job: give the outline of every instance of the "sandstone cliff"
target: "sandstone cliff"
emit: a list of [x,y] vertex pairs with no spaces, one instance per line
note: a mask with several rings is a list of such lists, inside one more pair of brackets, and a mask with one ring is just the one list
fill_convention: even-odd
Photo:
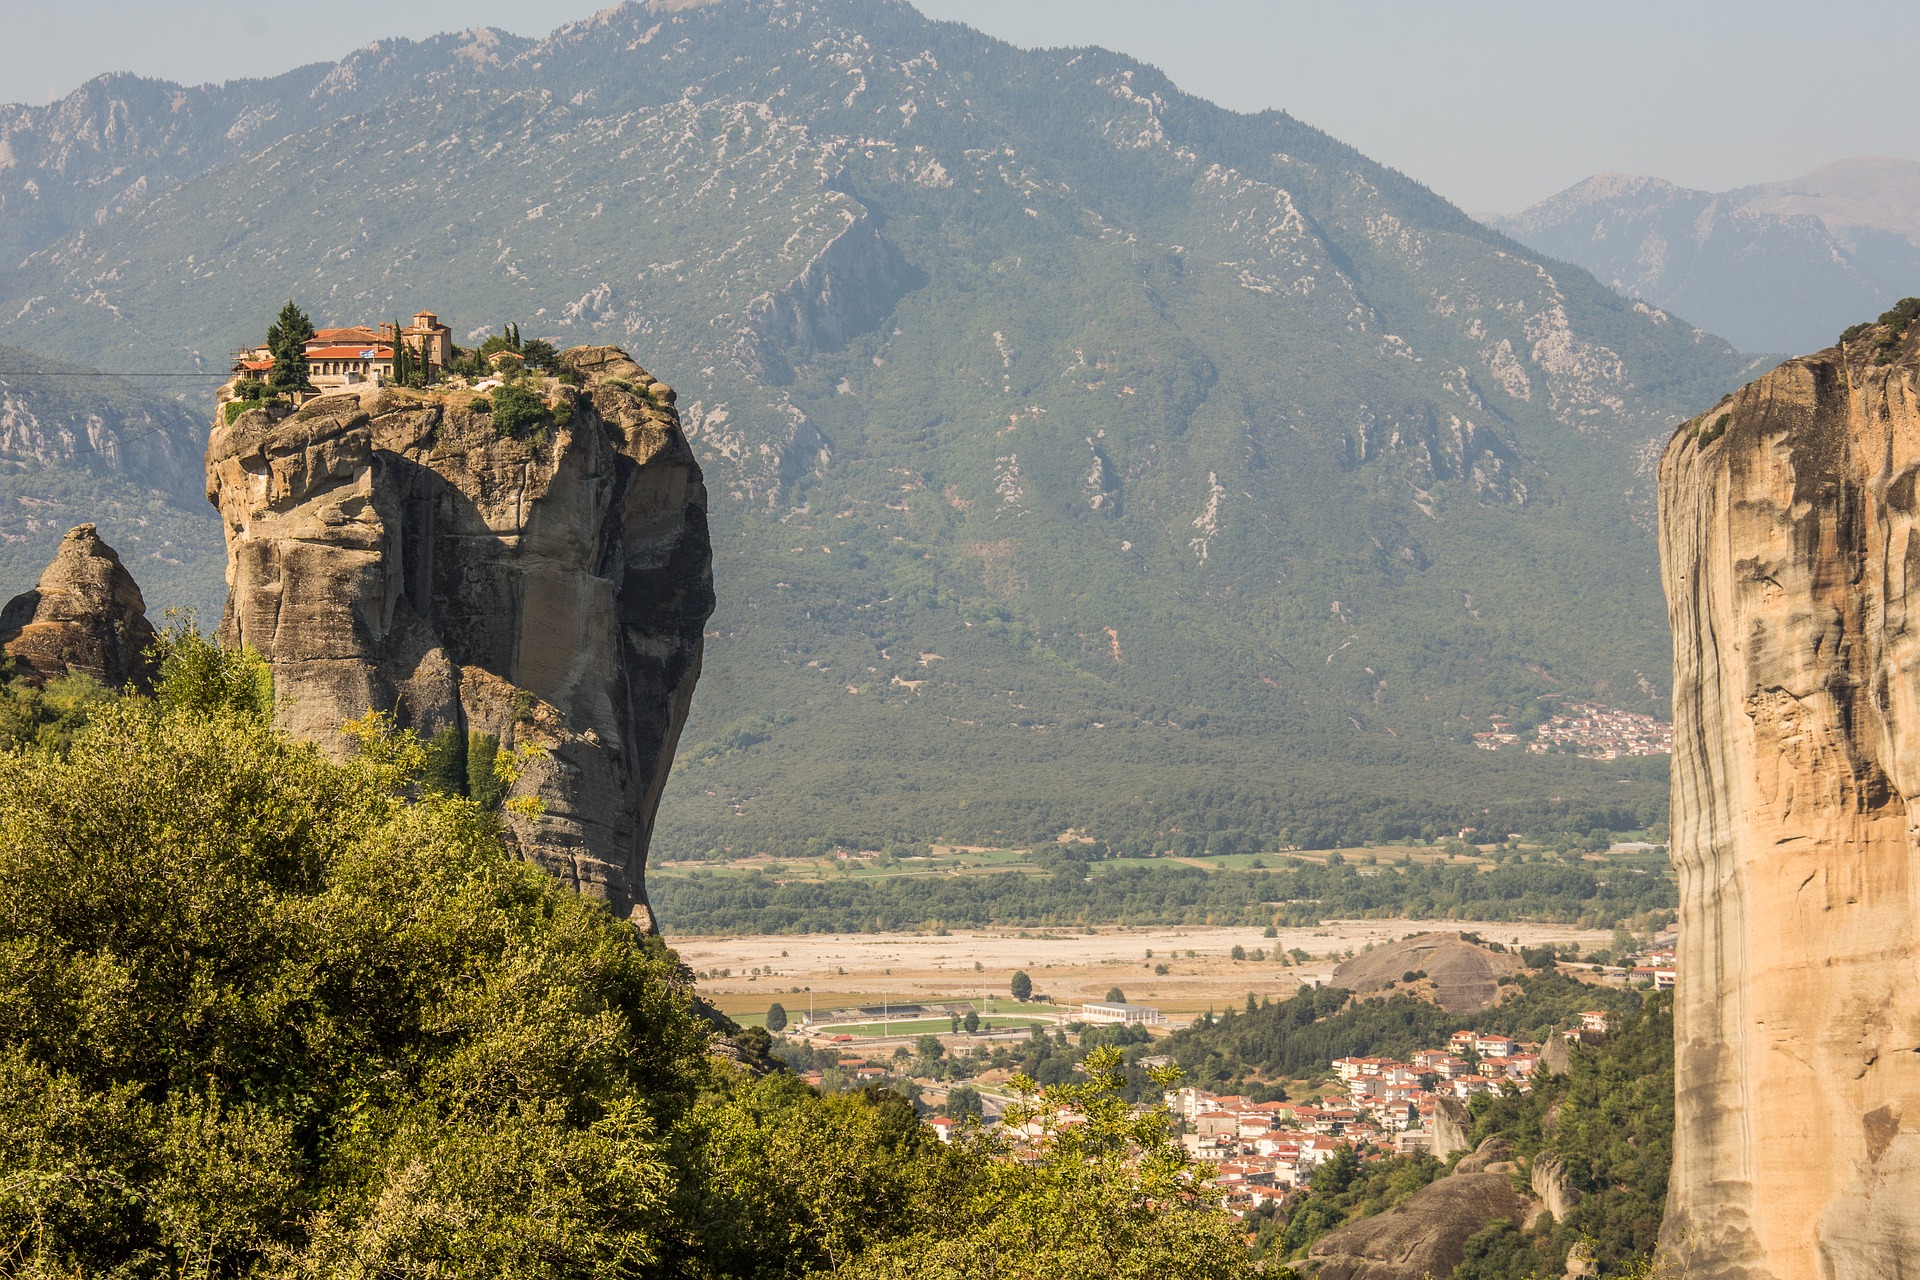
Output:
[[1920,1275],[1920,905],[1914,803],[1920,796],[1920,390],[1919,332],[1880,326],[1815,356],[1789,361],[1677,433],[1660,464],[1662,560],[1675,644],[1672,852],[1681,883],[1680,980],[1676,1006],[1677,1144],[1662,1243],[1688,1276],[1847,1280]]
[[253,646],[272,667],[281,727],[343,752],[342,724],[377,707],[434,744],[438,774],[484,791],[495,749],[539,748],[513,785],[513,795],[537,798],[543,813],[506,819],[527,857],[649,929],[643,868],[657,804],[700,666],[703,624],[713,605],[704,484],[673,407],[674,394],[613,347],[565,352],[584,385],[541,384],[548,417],[511,435],[497,429],[491,408],[473,393],[369,389],[315,400],[288,418],[257,409],[215,426],[206,455],[208,495],[226,522],[229,594],[221,641]]
[[0,613],[0,647],[13,661],[19,674],[38,685],[71,672],[85,674],[113,688],[144,685],[151,675],[146,652],[156,639],[139,588],[113,549],[98,537],[94,524],[83,524],[67,532],[35,588],[14,597]]

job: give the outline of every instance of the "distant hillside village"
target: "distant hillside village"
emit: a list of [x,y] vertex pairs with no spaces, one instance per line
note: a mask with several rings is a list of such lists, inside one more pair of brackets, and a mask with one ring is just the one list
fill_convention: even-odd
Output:
[[1472,734],[1477,747],[1493,750],[1522,745],[1531,753],[1567,752],[1596,760],[1672,753],[1673,726],[1646,714],[1625,711],[1593,703],[1573,703],[1532,730],[1532,741],[1504,715],[1490,716],[1491,729]]

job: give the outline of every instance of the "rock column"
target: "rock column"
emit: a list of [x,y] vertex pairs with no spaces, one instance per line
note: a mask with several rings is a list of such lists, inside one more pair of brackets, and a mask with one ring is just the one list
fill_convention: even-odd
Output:
[[1913,809],[1920,792],[1920,529],[1916,529],[1920,450],[1915,338],[1873,329],[1852,344],[1786,363],[1678,432],[1660,462],[1662,563],[1675,644],[1672,852],[1680,883],[1676,1154],[1662,1245],[1686,1276],[1755,1280],[1879,1280],[1920,1275],[1920,846]]

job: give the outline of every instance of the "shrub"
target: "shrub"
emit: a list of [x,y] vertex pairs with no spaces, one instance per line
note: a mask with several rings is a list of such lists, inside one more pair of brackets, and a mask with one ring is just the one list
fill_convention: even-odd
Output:
[[494,393],[492,405],[492,426],[496,433],[519,439],[548,418],[548,410],[544,400],[536,393],[514,383],[500,386]]

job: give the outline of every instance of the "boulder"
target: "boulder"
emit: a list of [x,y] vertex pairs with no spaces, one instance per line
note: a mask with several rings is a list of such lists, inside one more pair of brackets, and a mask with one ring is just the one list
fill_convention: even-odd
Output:
[[215,425],[206,454],[208,496],[225,520],[230,594],[220,633],[224,645],[252,645],[272,668],[280,726],[339,755],[350,749],[342,725],[377,709],[433,745],[436,775],[453,786],[488,777],[496,749],[519,755],[518,776],[506,820],[524,855],[643,928],[654,927],[645,892],[645,861],[655,813],[702,660],[702,626],[714,606],[704,484],[667,391],[616,347],[574,348],[559,359],[582,375],[578,388],[542,384],[550,416],[516,435],[496,430],[490,403],[469,393],[369,387],[313,400],[291,417],[259,409]]
[[1387,1212],[1350,1223],[1321,1238],[1309,1248],[1309,1261],[1317,1266],[1317,1280],[1424,1280],[1450,1275],[1464,1257],[1466,1240],[1501,1218],[1521,1225],[1534,1206],[1513,1187],[1512,1178],[1505,1172],[1457,1172],[1432,1183]]
[[114,551],[89,522],[67,532],[35,588],[14,597],[0,613],[0,646],[13,661],[18,674],[38,685],[71,672],[87,675],[110,687],[145,686],[152,676],[147,651],[156,638],[139,588]]
[[1920,892],[1915,816],[1920,810],[1920,325],[1882,324],[1851,334],[1846,344],[1784,363],[1676,432],[1660,459],[1660,545],[1675,648],[1671,852],[1679,883],[1675,1150],[1662,1245],[1684,1274],[1704,1280],[1857,1279],[1920,1276]]

